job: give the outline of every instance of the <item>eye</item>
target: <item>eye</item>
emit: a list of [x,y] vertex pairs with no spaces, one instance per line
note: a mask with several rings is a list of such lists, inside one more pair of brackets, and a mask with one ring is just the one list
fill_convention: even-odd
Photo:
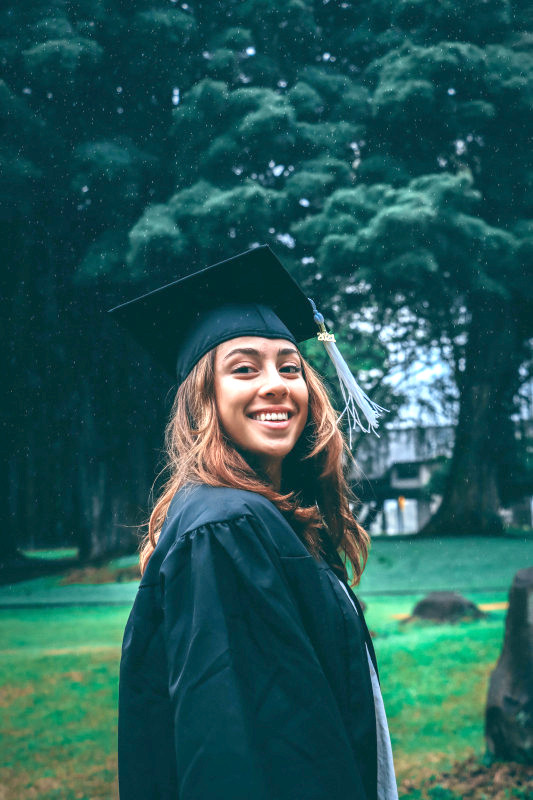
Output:
[[249,374],[245,372],[241,372],[244,370],[253,370],[254,368],[250,366],[246,365],[242,365],[242,366],[236,368],[232,370],[232,374],[238,373],[245,374]]
[[288,365],[284,365],[281,369],[283,370],[288,369],[293,371],[293,372],[289,374],[297,374],[302,372],[302,370],[300,366],[293,364],[286,364]]

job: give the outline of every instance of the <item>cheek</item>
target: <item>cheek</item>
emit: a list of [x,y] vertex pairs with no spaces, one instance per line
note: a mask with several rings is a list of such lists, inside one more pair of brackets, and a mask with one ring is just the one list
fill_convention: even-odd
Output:
[[304,412],[304,416],[307,416],[309,409],[309,395],[306,383],[301,389],[300,400],[300,406]]
[[228,401],[228,393],[225,389],[223,381],[215,381],[215,400],[219,419],[223,425],[228,415],[228,410],[231,404]]
[[232,418],[242,415],[245,401],[242,390],[231,381],[224,381],[224,379],[219,379],[215,384],[215,398],[220,420],[230,422]]

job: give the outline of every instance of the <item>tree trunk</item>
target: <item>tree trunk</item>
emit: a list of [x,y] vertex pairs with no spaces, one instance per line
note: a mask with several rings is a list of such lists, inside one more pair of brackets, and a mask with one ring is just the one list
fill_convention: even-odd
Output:
[[[90,346],[89,335],[83,351],[81,374],[91,375],[91,380],[80,383],[76,399],[78,419],[76,494],[79,498],[79,514],[77,536],[81,561],[94,561],[120,553],[133,552],[144,529],[138,528],[148,517],[150,493],[162,447],[166,412],[161,391],[169,381],[112,320],[101,320],[102,310],[99,306],[89,329],[99,330],[93,337],[96,346]],[[100,297],[94,305],[108,307],[113,303]]]
[[519,571],[514,578],[510,593],[503,648],[498,663],[490,678],[485,715],[485,734],[488,753],[494,758],[533,764],[533,566]]
[[511,304],[494,296],[472,299],[468,340],[465,350],[465,365],[457,365],[460,409],[451,466],[445,487],[441,505],[419,534],[424,536],[497,535],[503,532],[503,524],[499,514],[500,498],[498,484],[498,467],[509,449],[515,447],[513,427],[510,419],[513,397],[518,389],[521,341],[517,322],[513,317]]

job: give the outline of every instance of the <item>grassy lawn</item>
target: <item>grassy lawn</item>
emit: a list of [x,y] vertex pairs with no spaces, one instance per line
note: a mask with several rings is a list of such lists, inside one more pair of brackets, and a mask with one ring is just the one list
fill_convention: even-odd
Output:
[[[396,633],[392,621],[385,627],[384,618],[394,612],[391,601],[373,598],[368,607],[367,616],[369,624],[378,634],[375,645],[378,656],[382,689],[388,717],[399,784],[417,773],[423,775],[423,764],[430,773],[448,768],[453,761],[470,754],[484,755],[483,726],[483,712],[490,673],[498,657],[502,641],[504,612],[491,612],[487,620],[475,622],[466,622],[455,625],[409,624]],[[412,602],[405,604],[412,608],[415,598],[409,598]],[[474,593],[468,598],[479,601]]]
[[[449,548],[406,540],[397,542],[375,542],[361,594],[367,603],[367,621],[375,636],[383,694],[391,732],[400,796],[414,800],[427,796],[434,800],[456,800],[446,789],[426,796],[411,787],[472,754],[481,759],[484,750],[483,715],[489,675],[498,657],[502,643],[505,609],[490,610],[486,619],[454,625],[402,624],[396,616],[410,613],[421,592],[406,593],[416,584],[412,571],[425,582],[448,575],[450,589],[457,580],[468,580],[467,563],[471,570],[470,578],[480,591],[463,592],[477,604],[505,602],[508,592],[489,588],[509,583],[508,575],[531,562],[518,539],[505,543],[506,560],[498,551],[499,561],[490,554],[487,541],[472,543],[466,539],[462,555],[459,541]],[[72,606],[57,607],[4,608],[0,610],[0,800],[116,798],[116,719],[120,641],[130,605]],[[62,587],[56,578],[40,580],[38,595],[18,588],[16,597],[58,597],[61,591],[73,592],[72,583]],[[484,573],[486,589],[482,591],[477,571]],[[403,593],[398,595],[377,594],[392,588]],[[8,587],[2,587],[0,601],[10,596]],[[509,789],[508,798],[527,797]],[[108,584],[115,593],[116,584]]]
[[128,612],[124,607],[73,608],[5,610],[1,616],[0,711],[2,719],[0,741],[1,762],[0,775],[0,796],[5,800],[28,798],[94,799],[116,797],[116,710],[118,699],[118,665],[122,632]]

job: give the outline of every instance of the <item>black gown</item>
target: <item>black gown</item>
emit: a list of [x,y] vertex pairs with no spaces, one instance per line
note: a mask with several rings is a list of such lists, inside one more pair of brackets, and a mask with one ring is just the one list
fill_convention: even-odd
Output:
[[327,562],[312,557],[285,518],[270,501],[253,492],[202,485],[181,489],[173,499],[156,548],[145,571],[124,634],[120,672],[119,725],[119,783],[121,800],[341,800],[376,800],[377,768],[376,722],[365,640],[375,666],[375,655],[360,606],[359,616]]

